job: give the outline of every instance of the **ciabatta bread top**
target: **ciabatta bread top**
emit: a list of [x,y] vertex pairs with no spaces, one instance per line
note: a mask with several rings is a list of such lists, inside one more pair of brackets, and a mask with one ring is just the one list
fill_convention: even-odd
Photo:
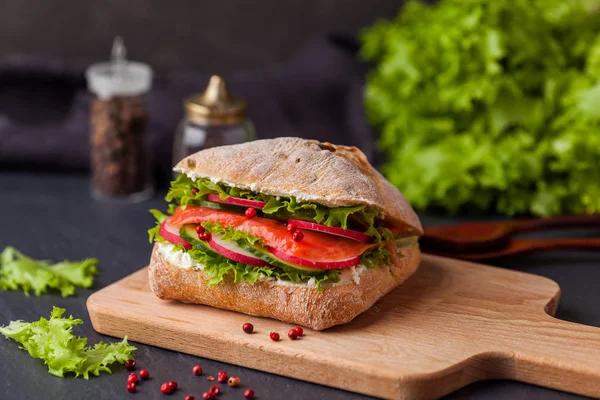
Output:
[[366,205],[376,209],[387,222],[396,225],[408,225],[421,234],[422,227],[418,218],[411,206],[401,193],[375,169],[371,166],[366,157],[358,148],[338,145],[293,137],[259,140],[242,144],[209,148],[196,153],[182,160],[175,166],[174,170],[186,174],[192,178],[206,178],[235,187],[275,196],[295,197],[300,201],[309,201],[331,207]]

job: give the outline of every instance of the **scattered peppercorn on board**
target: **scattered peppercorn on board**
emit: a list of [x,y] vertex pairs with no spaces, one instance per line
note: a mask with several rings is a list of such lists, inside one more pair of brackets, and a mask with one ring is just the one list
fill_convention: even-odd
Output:
[[[127,335],[130,340],[321,384],[384,398],[411,399],[437,398],[476,381],[505,378],[600,398],[600,329],[552,318],[558,304],[560,289],[556,283],[544,277],[424,254],[421,267],[413,277],[349,324],[318,332],[306,329],[303,337],[292,341],[285,335],[293,325],[209,307],[159,300],[150,291],[145,268],[93,294],[87,303],[92,323],[98,332],[121,338]],[[248,322],[255,326],[252,334],[245,333],[241,327]],[[280,333],[282,339],[276,342],[268,338],[271,331]]]

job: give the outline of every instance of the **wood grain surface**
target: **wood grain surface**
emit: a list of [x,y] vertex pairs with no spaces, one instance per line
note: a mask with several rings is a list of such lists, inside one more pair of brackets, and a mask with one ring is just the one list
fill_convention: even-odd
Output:
[[[87,303],[93,326],[98,332],[117,337],[128,336],[131,340],[321,384],[385,398],[410,399],[437,398],[475,381],[506,378],[600,398],[600,329],[558,320],[549,315],[556,311],[561,290],[556,283],[543,277],[439,257],[424,255],[421,268],[407,283],[389,294],[369,310],[350,323],[321,332],[306,330],[303,339],[292,341],[285,335],[292,326],[278,321],[254,317],[204,306],[182,304],[158,299],[149,290],[145,268],[93,294]],[[240,329],[244,322],[254,323],[255,333],[248,335]],[[283,339],[279,342],[270,341],[269,331],[278,331]]]

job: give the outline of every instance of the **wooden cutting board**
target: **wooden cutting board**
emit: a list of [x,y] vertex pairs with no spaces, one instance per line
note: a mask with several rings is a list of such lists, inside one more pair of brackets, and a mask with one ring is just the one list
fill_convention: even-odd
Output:
[[[127,335],[131,340],[321,384],[385,398],[412,399],[437,398],[476,381],[505,378],[600,398],[600,329],[558,320],[550,316],[556,311],[561,290],[555,282],[543,277],[439,257],[424,255],[421,268],[408,282],[385,297],[368,311],[350,323],[321,332],[306,330],[303,339],[292,341],[285,336],[291,325],[282,322],[201,306],[159,300],[150,291],[145,268],[93,294],[87,303],[93,326],[98,332],[121,338]],[[242,332],[241,325],[246,322],[254,323],[255,333],[249,335]],[[269,331],[278,331],[283,339],[279,342],[270,341]]]

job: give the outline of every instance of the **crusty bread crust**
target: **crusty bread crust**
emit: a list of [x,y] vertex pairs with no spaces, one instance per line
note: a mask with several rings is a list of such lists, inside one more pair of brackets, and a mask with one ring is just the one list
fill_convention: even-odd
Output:
[[161,299],[182,301],[186,303],[203,304],[262,317],[268,317],[318,330],[326,329],[335,325],[347,323],[366,310],[387,293],[408,279],[417,270],[420,260],[420,251],[417,244],[404,250],[404,257],[399,260],[397,266],[381,266],[372,268],[361,274],[359,284],[352,281],[337,284],[326,288],[320,293],[317,289],[303,285],[279,285],[272,281],[257,282],[253,285],[246,283],[235,283],[228,279],[213,288],[206,284],[207,274],[198,270],[181,268],[169,262],[162,257],[155,244],[149,266],[149,280],[152,291]]
[[292,196],[302,200],[309,200],[330,207],[349,206],[363,204],[375,208],[386,220],[395,225],[408,225],[418,234],[422,233],[422,227],[413,209],[401,193],[376,170],[372,167],[363,153],[355,147],[340,146],[301,138],[286,137],[273,139],[259,140],[242,144],[210,148],[196,153],[180,161],[173,170],[199,177],[214,179],[236,187],[276,196]]

